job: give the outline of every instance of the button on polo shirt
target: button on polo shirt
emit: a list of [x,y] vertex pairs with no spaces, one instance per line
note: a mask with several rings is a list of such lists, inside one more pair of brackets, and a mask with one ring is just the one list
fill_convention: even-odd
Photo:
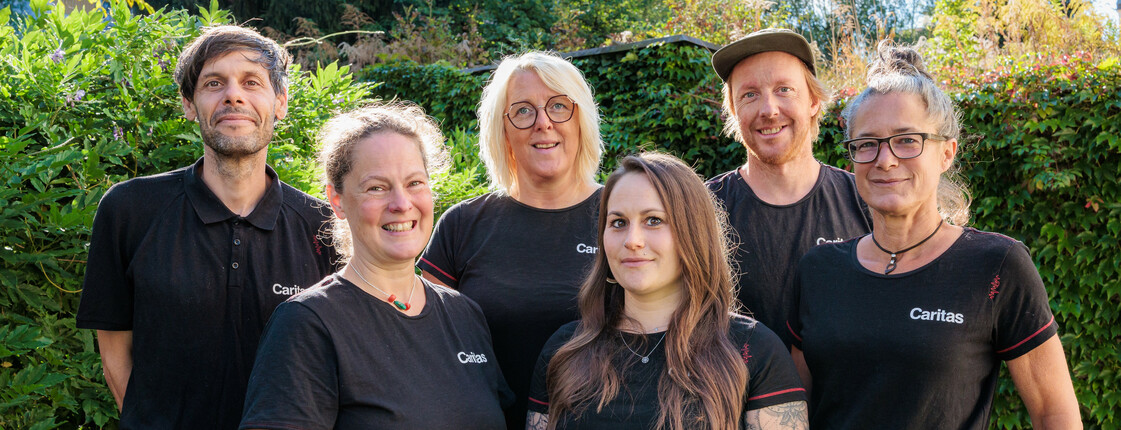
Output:
[[318,238],[330,212],[326,204],[280,182],[274,170],[267,168],[269,187],[251,214],[243,218],[231,212],[201,180],[202,159],[191,166],[162,174],[123,182],[110,189],[102,200],[95,218],[82,300],[76,322],[80,328],[133,331],[133,368],[124,402],[121,428],[236,428],[240,418],[244,395],[259,338],[275,306],[333,272],[337,255]]

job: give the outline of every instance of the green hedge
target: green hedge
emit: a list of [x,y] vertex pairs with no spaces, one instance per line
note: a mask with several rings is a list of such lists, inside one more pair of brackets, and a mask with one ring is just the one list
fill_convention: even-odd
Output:
[[[1121,232],[1121,70],[1115,58],[1097,62],[1088,57],[1064,57],[1056,60],[1034,59],[1000,65],[999,70],[980,77],[946,76],[963,81],[961,92],[955,95],[964,115],[965,132],[970,136],[961,156],[975,199],[973,210],[977,227],[1010,235],[1028,244],[1048,290],[1068,359],[1074,373],[1076,390],[1088,427],[1115,428],[1121,426],[1121,345],[1121,255],[1118,251]],[[1015,428],[1029,419],[1010,381],[1005,378],[993,410],[1000,428]]]
[[478,127],[475,111],[484,83],[485,75],[475,75],[462,73],[459,69],[446,64],[436,64],[422,65],[409,60],[402,60],[377,67],[368,67],[355,73],[356,79],[381,83],[373,92],[384,99],[398,98],[414,101],[424,107],[427,113],[437,119],[443,130],[450,130],[456,128],[472,130]]
[[[996,71],[980,77],[968,76],[952,68],[942,71],[964,115],[964,137],[960,161],[975,198],[973,224],[978,228],[1003,233],[1027,243],[1046,283],[1075,380],[1075,387],[1088,429],[1121,427],[1121,345],[1121,253],[1117,252],[1121,226],[1121,70],[1116,59],[1097,60],[1086,57],[1065,57],[1053,60],[1038,58],[1004,64]],[[640,49],[573,60],[593,87],[603,117],[602,131],[607,148],[603,170],[610,170],[617,156],[642,148],[672,152],[691,163],[706,178],[740,165],[746,157],[742,146],[721,135],[719,80],[709,67],[709,51],[689,44],[661,44]],[[385,81],[383,96],[408,98],[440,113],[447,128],[475,129],[474,99],[460,100],[461,95],[479,95],[485,78],[435,66],[416,66],[403,63],[370,68],[362,73]],[[1030,422],[1009,377],[1002,378],[992,414],[997,428],[1027,428]],[[843,99],[825,115],[816,156],[829,164],[844,165],[838,116]],[[454,105],[447,94],[456,94]]]
[[[92,331],[75,329],[74,315],[78,305],[92,217],[101,195],[113,184],[135,176],[152,174],[192,163],[203,152],[197,124],[184,120],[172,74],[181,47],[196,36],[202,24],[230,22],[227,12],[208,9],[195,18],[180,10],[135,17],[122,4],[114,4],[108,21],[100,13],[68,12],[43,0],[33,0],[31,17],[18,21],[5,9],[0,12],[0,235],[0,386],[0,429],[27,429],[116,427],[117,411],[104,381]],[[321,122],[335,110],[350,107],[369,95],[370,84],[354,84],[347,69],[329,66],[310,74],[292,69],[289,116],[279,124],[269,158],[284,181],[318,194],[317,176],[312,159],[312,137]]]
[[[116,411],[103,379],[92,333],[73,327],[91,220],[97,201],[112,183],[189,164],[202,153],[197,127],[182,118],[171,71],[180,48],[207,22],[229,23],[227,13],[210,9],[193,18],[182,12],[160,12],[142,19],[115,5],[111,26],[97,13],[64,13],[35,0],[33,18],[10,23],[8,11],[0,12],[0,202],[0,387],[0,428],[115,427]],[[974,225],[1021,239],[1029,245],[1048,287],[1075,378],[1075,385],[1089,428],[1113,428],[1119,425],[1121,337],[1118,239],[1121,235],[1121,117],[1120,71],[1116,61],[1071,57],[1054,61],[1034,60],[1003,65],[1000,71],[979,77],[953,76],[969,136],[962,152],[963,167],[976,196]],[[639,147],[669,151],[690,160],[705,177],[734,167],[745,158],[741,146],[720,135],[718,80],[709,70],[707,50],[693,46],[670,44],[575,60],[595,89],[602,108],[609,169],[615,157]],[[481,191],[473,111],[485,77],[466,75],[445,66],[418,66],[400,63],[362,72],[364,77],[388,81],[379,94],[416,100],[444,122],[459,171],[450,175],[442,192],[441,208]],[[317,194],[311,135],[332,110],[351,107],[370,93],[372,84],[352,84],[347,69],[328,66],[311,74],[295,72],[289,115],[280,125],[269,158],[285,181]],[[1009,379],[1003,379],[993,413],[999,428],[1025,428],[1028,419]],[[835,107],[823,125],[818,157],[832,164],[841,161]]]

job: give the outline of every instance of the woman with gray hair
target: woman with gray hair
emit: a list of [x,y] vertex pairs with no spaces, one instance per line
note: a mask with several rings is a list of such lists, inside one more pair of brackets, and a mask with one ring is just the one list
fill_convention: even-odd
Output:
[[523,426],[530,380],[538,354],[549,336],[564,324],[577,318],[576,297],[580,284],[595,255],[599,191],[595,178],[602,152],[597,110],[591,90],[580,71],[569,62],[551,53],[532,52],[503,59],[485,89],[478,109],[481,151],[494,192],[462,202],[449,209],[439,221],[429,245],[418,264],[428,279],[448,285],[478,302],[490,326],[499,363],[516,396],[516,404],[506,412],[508,426],[516,428]]
[[810,426],[815,429],[874,428],[912,429],[927,428],[986,429],[1002,360],[1006,363],[1035,428],[1081,428],[1080,416],[1070,376],[1044,286],[1024,244],[1008,237],[963,226],[968,220],[968,194],[953,174],[959,147],[959,117],[950,98],[935,85],[916,50],[881,43],[878,57],[868,74],[868,87],[841,113],[847,125],[844,146],[853,162],[858,193],[872,210],[873,233],[848,241],[814,247],[797,267],[798,311],[788,327],[795,337],[793,356],[810,391]]
[[458,292],[421,279],[414,271],[414,261],[429,239],[432,230],[434,201],[429,179],[446,161],[442,135],[432,120],[416,105],[397,103],[365,107],[333,118],[322,128],[320,158],[326,174],[326,194],[336,217],[332,230],[336,248],[347,258],[346,267],[278,306],[266,328],[249,383],[242,428],[289,429],[295,428],[412,429],[430,428],[489,429],[504,428],[502,408],[512,401],[495,359],[485,319],[477,304]]

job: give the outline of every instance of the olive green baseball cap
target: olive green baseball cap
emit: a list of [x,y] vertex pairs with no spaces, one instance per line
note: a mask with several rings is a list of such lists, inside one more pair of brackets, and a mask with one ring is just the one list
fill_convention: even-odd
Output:
[[792,30],[781,28],[769,28],[754,32],[721,48],[714,53],[711,61],[714,69],[723,81],[727,81],[736,65],[745,58],[763,52],[776,51],[788,53],[798,58],[809,68],[810,72],[816,76],[813,53],[809,44],[805,38]]

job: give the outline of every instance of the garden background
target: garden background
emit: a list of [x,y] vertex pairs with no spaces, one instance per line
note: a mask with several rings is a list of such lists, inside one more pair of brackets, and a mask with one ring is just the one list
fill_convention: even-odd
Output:
[[[958,103],[965,117],[961,165],[975,196],[972,225],[1026,242],[1047,286],[1088,428],[1121,428],[1121,252],[1121,66],[1117,22],[1079,0],[795,0],[780,4],[758,0],[323,0],[257,0],[202,4],[192,0],[47,3],[0,0],[0,109],[0,388],[0,429],[116,428],[116,409],[102,376],[93,332],[74,328],[93,212],[106,189],[117,182],[186,165],[202,154],[198,128],[183,118],[171,74],[180,49],[205,25],[243,22],[286,44],[296,58],[289,116],[280,124],[268,159],[287,183],[321,195],[313,159],[315,129],[331,114],[377,97],[415,100],[441,121],[456,163],[452,172],[438,179],[438,211],[487,189],[478,157],[474,110],[490,66],[504,55],[528,49],[550,49],[569,53],[595,89],[607,151],[603,171],[609,171],[617,156],[641,149],[667,150],[689,161],[705,177],[733,168],[745,158],[742,146],[721,135],[719,80],[708,65],[711,44],[720,45],[758,28],[790,26],[813,40],[820,53],[819,73],[839,95],[825,120],[816,150],[820,160],[843,167],[837,112],[859,88],[874,45],[884,38],[920,43],[932,69]],[[993,411],[994,428],[1028,428],[1028,418],[1009,378],[1002,378]]]

